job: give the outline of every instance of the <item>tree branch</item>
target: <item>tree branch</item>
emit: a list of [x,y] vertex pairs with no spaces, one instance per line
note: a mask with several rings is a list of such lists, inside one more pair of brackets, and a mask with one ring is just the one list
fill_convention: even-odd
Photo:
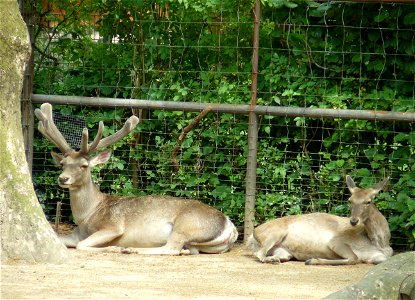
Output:
[[187,135],[200,121],[202,119],[212,110],[212,106],[208,105],[210,106],[205,107],[203,111],[196,117],[195,117],[189,125],[185,127],[180,136],[178,139],[177,145],[173,151],[172,156],[172,165],[176,172],[179,170],[179,164],[176,157],[178,152],[180,149],[183,142]]

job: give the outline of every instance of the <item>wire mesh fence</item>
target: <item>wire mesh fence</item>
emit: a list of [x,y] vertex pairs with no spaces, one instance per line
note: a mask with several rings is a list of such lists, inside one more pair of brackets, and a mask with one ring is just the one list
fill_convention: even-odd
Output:
[[[181,132],[197,114],[180,108],[182,103],[249,105],[251,100],[252,72],[252,33],[254,25],[251,1],[209,1],[206,7],[197,2],[123,2],[109,1],[98,3],[87,2],[77,7],[54,1],[44,1],[31,7],[31,13],[37,17],[32,27],[35,38],[35,94],[172,101],[178,109],[149,108],[91,107],[87,105],[60,105],[55,107],[61,114],[83,116],[89,129],[95,131],[99,120],[103,120],[107,127],[105,134],[115,131],[130,114],[140,115],[142,121],[135,133],[114,146],[112,161],[96,170],[95,179],[104,191],[122,194],[168,194],[199,199],[220,208],[240,226],[244,220],[249,123],[247,114],[236,112],[211,112],[190,131],[177,154],[179,167],[171,161]],[[347,109],[377,112],[413,113],[415,109],[415,61],[415,8],[408,4],[380,3],[355,3],[348,1],[333,1],[312,4],[299,1],[276,7],[278,3],[264,1],[261,9],[259,63],[257,83],[257,104],[266,107],[279,107]],[[269,113],[259,113],[256,182],[256,224],[278,216],[316,211],[324,211],[347,216],[349,194],[344,182],[344,175],[350,174],[365,188],[385,177],[390,176],[389,190],[377,197],[377,205],[388,219],[392,230],[392,243],[395,248],[406,249],[413,248],[415,237],[415,164],[413,159],[415,138],[412,122],[351,119],[296,116],[280,116]],[[70,218],[68,195],[56,185],[59,169],[53,166],[49,155],[50,145],[36,133],[33,173],[37,193],[49,217],[53,218],[56,199],[64,199],[65,218]]]

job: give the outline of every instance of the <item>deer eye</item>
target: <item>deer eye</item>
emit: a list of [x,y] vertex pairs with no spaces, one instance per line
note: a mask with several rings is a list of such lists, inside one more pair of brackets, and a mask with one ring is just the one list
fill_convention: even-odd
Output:
[[88,164],[87,163],[83,163],[85,164],[80,165],[80,168],[83,170],[88,168]]
[[367,202],[366,200],[365,205],[369,205],[373,202],[370,200],[368,201]]

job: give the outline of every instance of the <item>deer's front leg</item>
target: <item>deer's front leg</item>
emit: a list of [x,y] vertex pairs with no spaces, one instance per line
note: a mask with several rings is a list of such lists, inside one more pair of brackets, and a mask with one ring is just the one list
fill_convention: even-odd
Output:
[[360,263],[359,257],[355,254],[349,244],[344,243],[341,238],[335,238],[329,242],[328,246],[335,254],[339,256],[339,259],[335,259],[315,258],[310,259],[305,262],[306,265],[351,265],[355,264]]
[[121,247],[104,247],[100,248],[100,246],[107,244],[123,234],[123,230],[109,229],[104,230],[100,230],[87,237],[87,238],[81,241],[77,244],[76,249],[81,250],[95,251],[102,252],[102,251],[121,252]]
[[77,247],[78,244],[81,239],[81,236],[79,228],[80,227],[76,227],[72,232],[72,233],[65,235],[58,235],[58,237],[60,240],[66,247],[73,248]]
[[[184,254],[186,255],[191,253],[191,250],[184,249],[185,241],[189,239],[184,235],[173,231],[168,239],[167,243],[163,246],[159,247],[137,248],[127,248],[123,250],[123,253],[132,253],[152,255],[179,255]],[[194,249],[192,249],[193,253],[195,253]]]

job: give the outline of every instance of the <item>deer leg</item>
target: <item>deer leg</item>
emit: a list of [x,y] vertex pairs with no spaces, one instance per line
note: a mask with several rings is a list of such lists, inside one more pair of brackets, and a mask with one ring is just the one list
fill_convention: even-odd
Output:
[[383,262],[387,260],[387,256],[382,253],[379,253],[374,255],[366,262],[373,264],[378,264]]
[[79,242],[76,247],[79,250],[83,250],[101,252],[113,252],[122,253],[122,247],[111,246],[105,247],[100,247],[100,245],[104,245],[109,243],[115,239],[115,238],[119,237],[124,233],[120,230],[101,230],[94,233],[85,239]]
[[195,247],[190,247],[192,246],[188,247],[187,246],[187,250],[188,250],[190,255],[196,255],[200,253],[199,248]]
[[280,262],[278,258],[278,257],[269,258],[268,260],[267,256],[271,248],[275,246],[275,241],[271,240],[268,240],[254,255],[262,262],[269,262],[278,263]]
[[176,219],[169,237],[165,245],[161,247],[141,248],[129,248],[125,250],[125,253],[132,253],[156,255],[170,255],[193,254],[198,254],[199,252],[212,253],[222,253],[228,250],[237,237],[237,232],[232,223],[228,222],[224,231],[217,238],[203,242],[197,241],[205,239],[206,231],[205,225],[194,216],[190,214],[184,214],[177,218]]
[[360,261],[359,259],[348,244],[338,241],[331,241],[328,246],[334,253],[340,257],[339,259],[334,259],[314,258],[310,259],[305,262],[306,265],[350,265],[359,263]]
[[67,247],[71,248],[75,248],[81,239],[80,236],[80,232],[78,227],[76,227],[72,232],[72,233],[65,235],[58,235],[58,237],[63,244]]
[[122,250],[122,253],[128,254],[133,253],[137,254],[150,255],[175,255],[188,254],[193,253],[188,250],[184,249],[181,250],[173,249],[165,245],[164,246],[158,247],[138,248],[126,248]]
[[305,261],[305,264],[308,265],[348,265],[355,264],[358,262],[354,262],[348,259],[329,259],[317,258],[313,258]]
[[279,263],[289,261],[293,256],[289,251],[283,248],[279,247],[280,248],[275,248],[275,250],[271,251],[272,255],[266,257],[264,262],[269,263]]
[[238,234],[237,230],[232,223],[228,219],[224,229],[220,235],[215,238],[205,242],[191,242],[185,245],[185,248],[189,250],[191,254],[197,254],[201,252],[205,253],[218,254],[227,252],[233,245],[237,238]]
[[185,244],[186,244],[187,240],[186,236],[173,231],[169,237],[167,243],[163,246],[159,247],[137,248],[127,248],[123,250],[123,253],[132,253],[152,255],[173,255],[188,254],[192,253],[196,254],[196,252],[187,249],[183,249]]
[[261,246],[259,250],[255,252],[255,256],[262,262],[269,263],[280,263],[282,259],[284,261],[288,261],[292,256],[288,258],[287,254],[290,255],[287,251],[283,252],[284,249],[280,248],[281,244],[284,240],[287,234],[283,235],[277,234],[279,235],[269,236],[265,241],[261,243]]

